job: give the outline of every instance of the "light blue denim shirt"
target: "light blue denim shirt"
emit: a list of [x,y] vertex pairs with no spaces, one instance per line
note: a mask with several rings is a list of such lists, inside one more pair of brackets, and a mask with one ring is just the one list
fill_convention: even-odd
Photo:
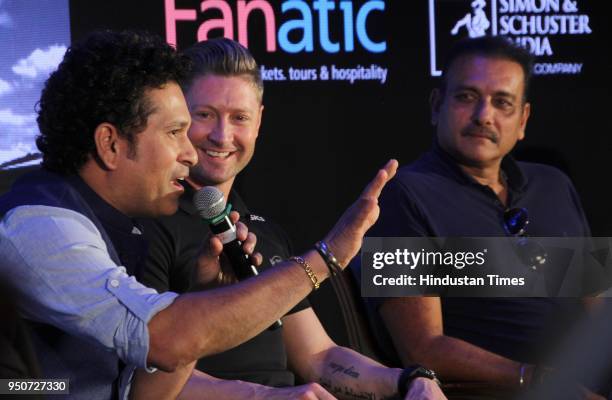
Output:
[[[154,315],[171,304],[178,294],[170,292],[160,294],[136,281],[134,277],[126,275],[124,268],[115,264],[109,255],[106,244],[94,223],[81,214],[68,209],[46,206],[19,206],[9,211],[0,222],[0,278],[15,287],[19,296],[17,302],[24,317],[29,320],[54,326],[74,338],[75,352],[84,352],[80,357],[88,358],[86,346],[114,355],[118,364],[121,359],[126,365],[119,389],[122,398],[126,396],[131,375],[136,367],[146,368],[149,345],[149,335],[147,325]],[[112,374],[91,384],[91,377],[105,377],[96,358],[90,359],[77,371],[66,370],[71,380],[71,398],[103,399],[112,397]],[[40,342],[37,347],[42,366],[54,362],[46,358]],[[48,348],[50,355],[54,349]]]

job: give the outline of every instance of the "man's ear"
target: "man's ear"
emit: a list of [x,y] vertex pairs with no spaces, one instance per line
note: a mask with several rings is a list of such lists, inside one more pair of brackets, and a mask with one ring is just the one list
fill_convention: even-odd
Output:
[[435,126],[438,122],[439,112],[441,106],[442,100],[442,94],[439,89],[436,88],[431,91],[429,99],[430,106],[431,112],[431,124]]
[[520,130],[518,138],[518,140],[523,140],[525,136],[525,132],[528,119],[530,115],[531,108],[531,104],[527,101],[523,106],[521,117],[520,126]]
[[262,120],[264,108],[263,103],[260,107],[258,115],[258,120],[256,130],[257,128],[257,135],[259,135],[259,130]]
[[96,153],[100,161],[104,167],[110,170],[116,170],[122,149],[120,142],[121,139],[118,131],[116,127],[109,123],[102,123],[97,126],[94,132],[94,139],[96,147]]

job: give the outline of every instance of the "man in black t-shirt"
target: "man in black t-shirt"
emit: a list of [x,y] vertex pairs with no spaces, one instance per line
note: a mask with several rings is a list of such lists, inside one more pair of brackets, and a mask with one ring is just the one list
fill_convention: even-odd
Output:
[[[227,352],[200,360],[182,392],[182,397],[207,398],[291,399],[298,398],[332,399],[332,395],[341,398],[388,398],[399,393],[407,399],[440,399],[445,398],[429,372],[388,368],[349,349],[338,346],[329,338],[311,307],[305,300],[284,316],[282,328],[263,332],[255,338]],[[291,255],[289,241],[284,233],[263,217],[250,213],[232,188],[236,176],[249,162],[253,154],[262,114],[263,84],[258,66],[246,48],[229,39],[215,39],[198,43],[183,53],[194,63],[191,77],[182,84],[192,118],[188,135],[198,153],[199,159],[184,183],[189,193],[204,186],[215,186],[241,214],[243,221],[258,238],[257,242],[263,258],[263,268],[273,268],[273,264]],[[200,270],[195,264],[195,256],[209,232],[191,204],[191,199],[188,193],[182,197],[179,212],[173,216],[146,223],[145,232],[149,239],[149,257],[142,281],[160,290],[187,291],[195,285],[212,287],[232,283],[232,270]],[[294,386],[293,372],[299,376],[307,385]],[[159,379],[173,379],[164,375]],[[192,278],[197,270],[197,279]]]
[[[197,255],[200,250],[202,239],[211,234],[208,225],[202,221],[192,201],[195,190],[190,184],[185,184],[185,193],[180,199],[178,212],[173,216],[143,221],[145,236],[150,240],[148,261],[141,280],[159,291],[171,290],[181,293],[195,288],[194,272],[196,268]],[[252,339],[234,348],[219,354],[200,359],[197,364],[198,369],[218,378],[247,381],[269,386],[280,387],[293,386],[295,382],[294,375],[287,367],[287,356],[282,336],[283,329],[267,329]],[[257,251],[262,255],[263,261],[258,268],[260,272],[283,260],[288,259],[293,253],[289,239],[282,229],[272,222],[258,215],[252,214],[235,191],[231,191],[228,202],[232,205],[232,209],[239,212],[241,219],[257,237]],[[308,300],[304,299],[286,315],[292,314],[310,307]]]

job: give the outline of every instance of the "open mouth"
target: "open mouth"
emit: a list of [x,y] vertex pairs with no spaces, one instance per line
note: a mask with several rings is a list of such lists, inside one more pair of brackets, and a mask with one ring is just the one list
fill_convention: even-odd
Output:
[[184,177],[180,177],[171,181],[172,184],[179,190],[184,190],[184,188],[181,183],[182,182],[186,179]]

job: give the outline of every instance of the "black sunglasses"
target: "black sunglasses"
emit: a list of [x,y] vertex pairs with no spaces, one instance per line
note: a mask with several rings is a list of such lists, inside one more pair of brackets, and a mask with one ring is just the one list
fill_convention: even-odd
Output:
[[526,208],[514,208],[504,211],[503,218],[503,225],[506,233],[512,236],[523,236],[526,232],[526,228],[529,223],[529,219],[528,212]]
[[529,220],[528,212],[526,208],[512,208],[505,211],[503,215],[503,225],[507,234],[518,238],[516,245],[517,253],[524,264],[531,269],[535,271],[545,264],[548,256],[546,251],[542,245],[535,241],[529,239],[526,230]]

